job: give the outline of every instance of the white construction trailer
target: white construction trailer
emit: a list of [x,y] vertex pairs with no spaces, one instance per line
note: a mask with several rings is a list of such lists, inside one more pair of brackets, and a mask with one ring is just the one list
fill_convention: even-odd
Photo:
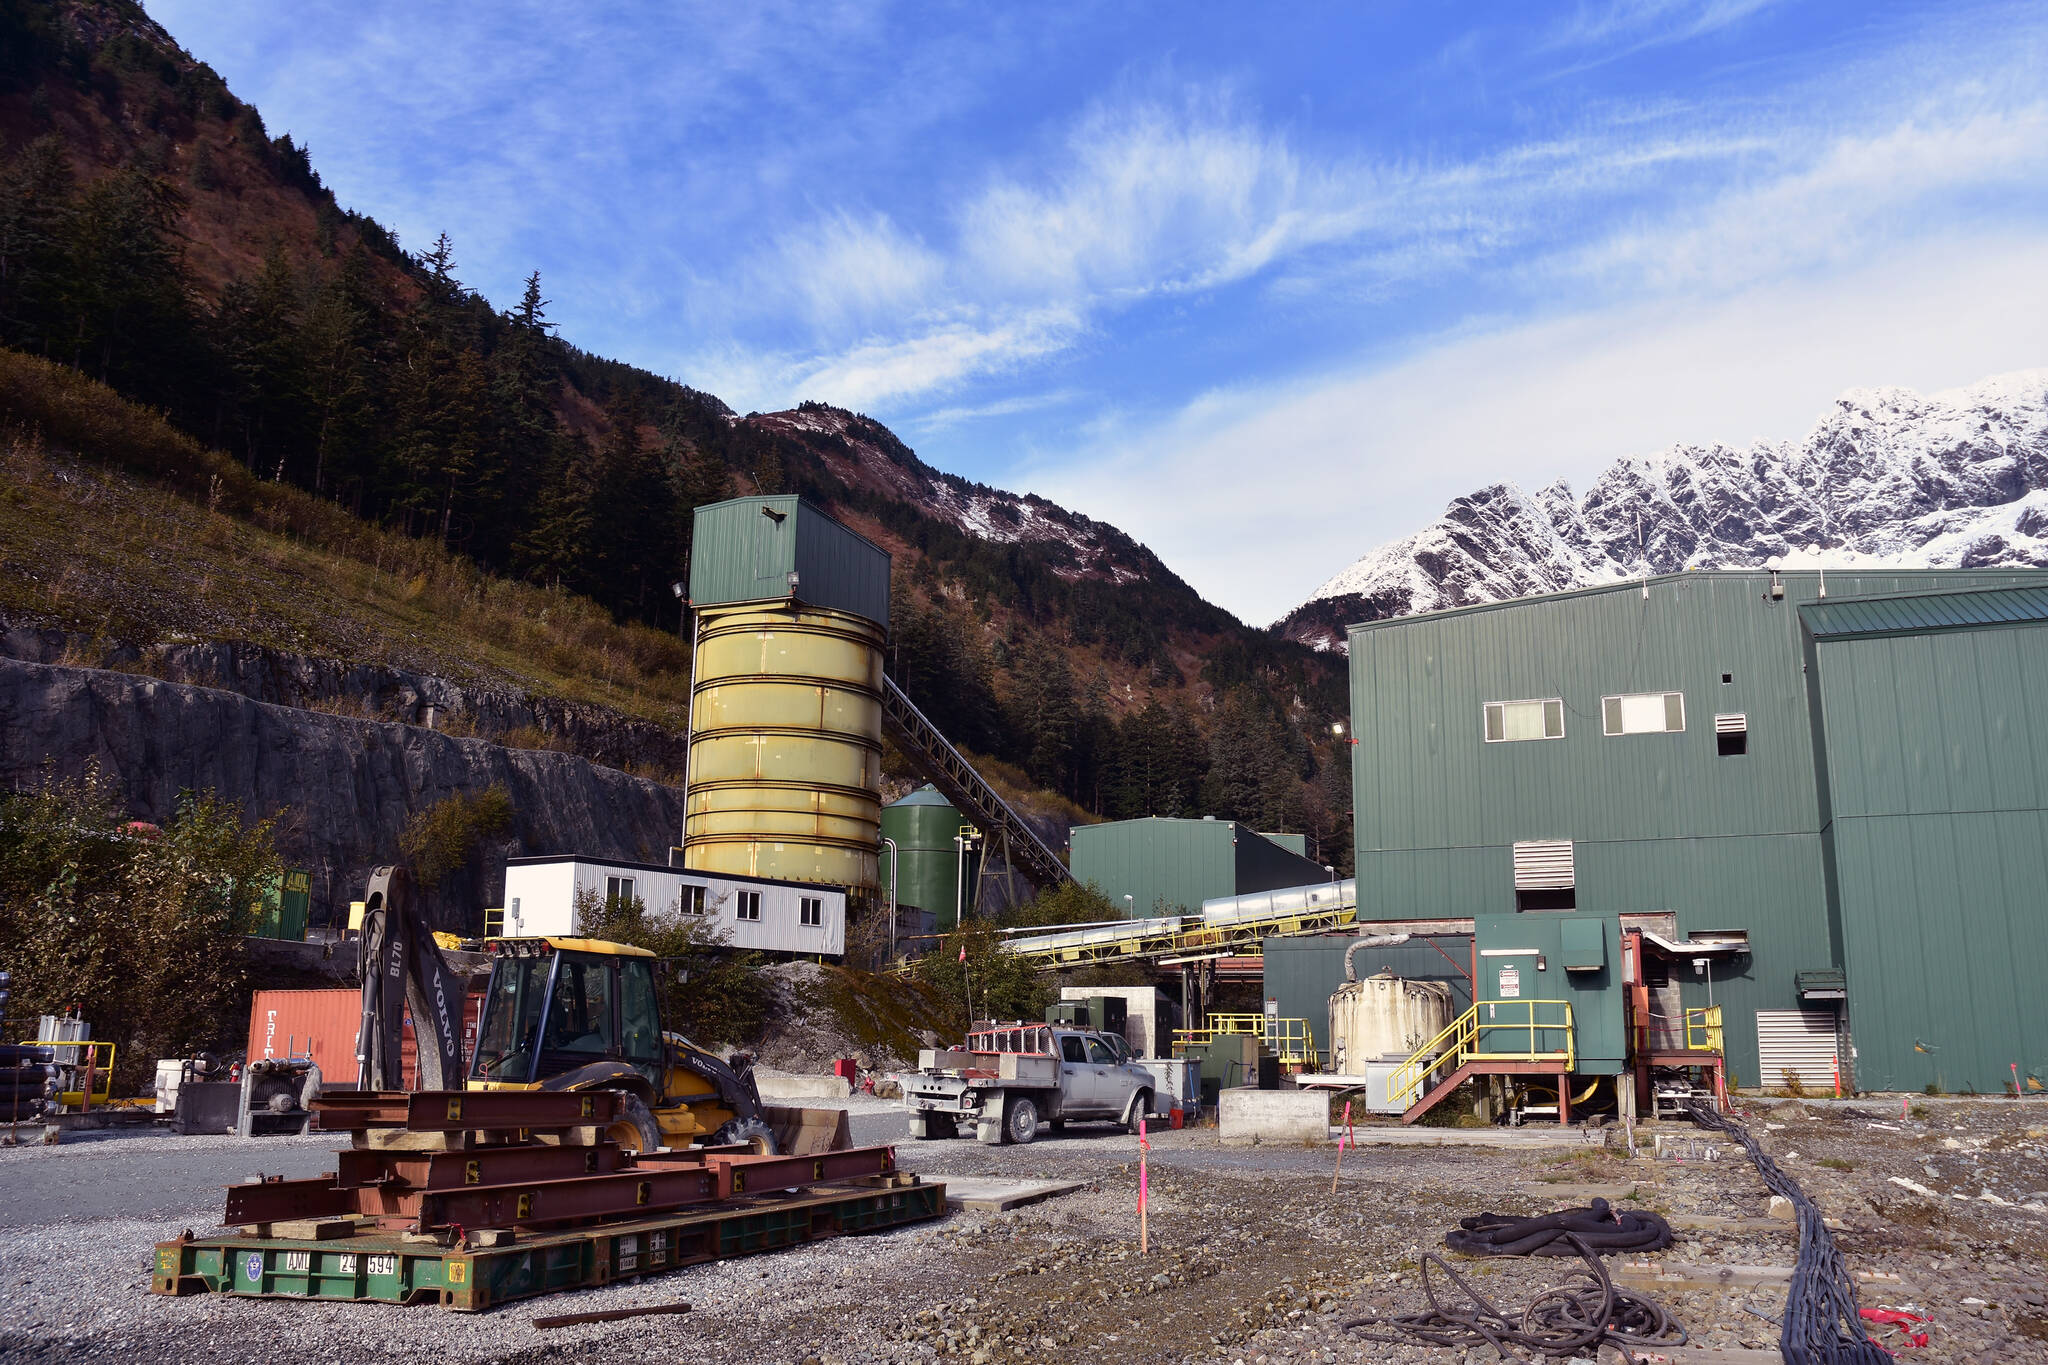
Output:
[[582,936],[577,894],[598,902],[638,897],[652,916],[692,916],[721,931],[725,942],[733,948],[793,955],[839,957],[845,953],[846,889],[823,884],[705,874],[677,867],[559,855],[507,859],[502,934],[506,936]]

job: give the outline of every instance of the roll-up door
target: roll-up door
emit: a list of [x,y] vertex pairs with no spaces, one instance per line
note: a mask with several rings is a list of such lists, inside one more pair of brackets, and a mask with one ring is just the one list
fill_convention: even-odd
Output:
[[1832,1010],[1761,1010],[1757,1012],[1761,1087],[1775,1089],[1787,1086],[1789,1074],[1802,1089],[1832,1091],[1837,1065],[1837,1016]]

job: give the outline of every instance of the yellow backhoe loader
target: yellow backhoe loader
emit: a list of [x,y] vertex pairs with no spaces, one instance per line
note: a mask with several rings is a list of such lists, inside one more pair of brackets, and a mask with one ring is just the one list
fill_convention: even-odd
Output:
[[364,1089],[399,1088],[400,1013],[409,1006],[414,1022],[422,1089],[611,1090],[626,1096],[606,1137],[633,1151],[704,1144],[746,1146],[758,1152],[806,1155],[851,1146],[845,1111],[763,1106],[745,1053],[725,1059],[662,1026],[656,957],[645,949],[607,941],[553,936],[485,939],[481,946],[490,971],[474,1054],[464,1066],[460,1033],[462,982],[411,908],[404,869],[384,866],[371,879],[362,920],[365,1002],[358,1051]]

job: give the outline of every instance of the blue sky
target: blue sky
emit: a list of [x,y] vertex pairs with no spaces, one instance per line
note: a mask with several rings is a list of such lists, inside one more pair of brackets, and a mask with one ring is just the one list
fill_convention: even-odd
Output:
[[1493,480],[1584,482],[1614,457],[1674,443],[1796,438],[1845,387],[1896,384],[1931,390],[2048,362],[2048,6],[1992,3],[1794,5],[1763,0],[1624,0],[1579,4],[778,5],[273,3],[268,0],[147,0],[150,13],[311,153],[335,193],[420,248],[448,230],[465,280],[504,307],[535,268],[568,339],[716,393],[743,412],[818,398],[879,417],[939,468],[1051,498],[1131,530],[1210,598],[1257,624],[1278,617],[1358,554],[1435,518],[1448,498]]

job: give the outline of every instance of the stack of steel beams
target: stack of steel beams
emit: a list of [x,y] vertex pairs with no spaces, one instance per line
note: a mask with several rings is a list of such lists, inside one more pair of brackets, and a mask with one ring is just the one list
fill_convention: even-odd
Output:
[[157,1247],[153,1291],[405,1302],[434,1301],[463,1310],[846,1233],[882,1229],[943,1214],[945,1189],[896,1170],[892,1148],[881,1146],[786,1158],[712,1147],[637,1155],[601,1138],[617,1099],[607,1092],[341,1092],[315,1102],[319,1126],[353,1134],[333,1173],[307,1180],[268,1180],[229,1188],[224,1221],[235,1234],[201,1238],[189,1233]]

